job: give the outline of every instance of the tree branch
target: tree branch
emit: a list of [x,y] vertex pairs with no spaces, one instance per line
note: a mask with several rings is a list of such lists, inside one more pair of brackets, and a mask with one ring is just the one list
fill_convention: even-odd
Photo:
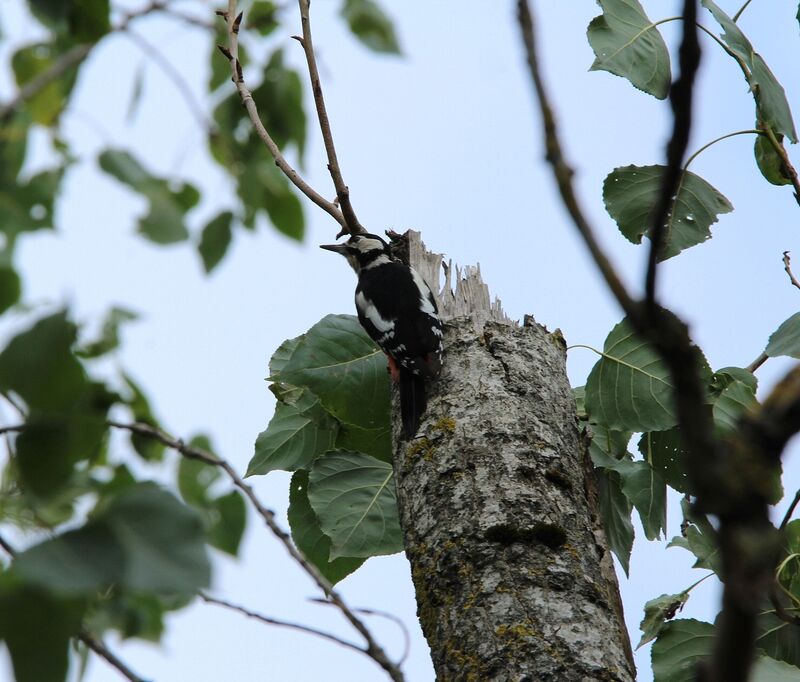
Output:
[[792,285],[799,289],[800,289],[800,283],[794,276],[791,269],[790,251],[783,251],[783,262],[785,271],[789,278]]
[[109,421],[109,426],[128,431],[157,441],[190,459],[198,460],[220,468],[226,473],[236,487],[244,493],[269,529],[281,543],[289,554],[313,580],[331,603],[337,607],[346,619],[361,635],[367,644],[365,653],[386,671],[391,678],[397,682],[404,680],[403,674],[395,664],[391,662],[385,652],[377,643],[368,629],[349,607],[334,589],[329,581],[297,550],[288,534],[276,522],[274,512],[264,506],[257,497],[251,487],[245,482],[228,462],[207,451],[187,445],[182,440],[176,439],[160,429],[140,422],[124,423]]
[[357,219],[350,200],[349,190],[343,179],[337,157],[330,124],[326,109],[312,41],[310,18],[310,0],[298,0],[300,11],[303,37],[293,36],[302,46],[306,57],[318,119],[328,159],[328,166],[346,224],[338,236],[348,233],[354,234],[367,232]]
[[[198,596],[207,603],[216,605],[239,613],[249,618],[260,621],[265,624],[297,630],[309,634],[331,641],[339,645],[353,650],[365,655],[367,655],[366,649],[321,630],[308,626],[294,622],[281,620],[269,617],[250,610],[245,607],[220,599],[213,597],[202,592],[198,592]],[[328,605],[329,602],[322,602]]]
[[242,15],[236,15],[236,0],[229,0],[227,12],[219,11],[218,14],[224,18],[228,25],[229,47],[218,46],[220,50],[231,63],[232,73],[232,79],[257,134],[263,142],[279,168],[284,174],[306,197],[333,217],[344,231],[347,224],[341,210],[334,203],[329,201],[313,189],[291,166],[286,160],[279,148],[263,125],[251,93],[244,82],[241,64],[238,58],[238,33]]
[[679,51],[680,77],[673,83],[670,93],[670,103],[674,118],[672,135],[667,145],[667,164],[662,178],[660,194],[655,209],[650,235],[651,244],[649,254],[645,285],[645,306],[647,313],[651,314],[656,304],[656,288],[657,268],[664,241],[667,220],[671,219],[675,198],[684,174],[683,161],[689,141],[692,119],[692,105],[694,81],[700,61],[700,49],[696,25],[697,11],[696,0],[685,0],[683,11],[683,34]]

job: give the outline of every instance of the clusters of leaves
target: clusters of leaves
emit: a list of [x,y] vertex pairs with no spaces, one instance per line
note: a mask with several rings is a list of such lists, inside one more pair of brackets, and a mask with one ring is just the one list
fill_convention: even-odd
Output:
[[[591,435],[590,455],[596,467],[604,525],[610,545],[627,574],[634,535],[631,514],[635,507],[648,540],[656,539],[666,532],[666,503],[668,486],[689,499],[692,493],[678,421],[675,390],[667,367],[651,345],[637,336],[626,319],[621,321],[609,334],[584,387],[575,390],[579,413]],[[657,29],[637,0],[598,0],[604,12],[589,25],[588,38],[597,58],[591,68],[605,70],[627,79],[637,88],[662,100],[668,95],[671,77],[669,52]],[[781,158],[783,138],[797,142],[792,116],[782,87],[736,23],[711,0],[700,1],[724,30],[718,42],[742,69],[755,101],[757,123],[755,157],[763,176],[774,185],[789,183]],[[696,662],[709,654],[714,625],[689,619],[672,620],[688,599],[692,586],[680,594],[662,595],[646,604],[640,646],[655,639],[652,653],[655,682],[675,682],[694,679]],[[729,201],[706,181],[685,168],[667,220],[661,261],[710,238],[709,228],[720,215],[733,210]],[[604,180],[603,197],[608,211],[627,240],[638,244],[651,228],[665,166],[618,167]],[[733,431],[741,414],[758,407],[756,376],[745,368],[727,367],[714,371],[704,362],[700,379],[707,389],[706,408],[718,437]],[[753,671],[754,681],[800,679],[800,634],[766,606],[760,618],[758,644],[761,654]],[[714,526],[684,500],[682,533],[668,544],[689,550],[696,558],[695,567],[721,575]],[[792,606],[800,605],[797,534],[800,522],[789,523],[786,555],[778,577]],[[800,312],[787,319],[770,337],[764,352],[770,358],[783,355],[800,359]],[[780,480],[764,482],[769,499],[775,504],[783,495]],[[638,458],[627,450],[636,433]]]
[[271,389],[277,400],[277,408],[266,430],[259,434],[247,475],[268,473],[275,470],[294,471],[290,486],[289,521],[294,542],[303,553],[333,584],[353,572],[370,556],[395,553],[403,549],[391,462],[389,387],[385,357],[352,315],[328,315],[299,337],[283,342],[269,362]]
[[[9,62],[21,96],[0,105],[0,313],[15,317],[5,326],[16,334],[0,346],[0,400],[4,417],[14,412],[19,423],[1,433],[7,458],[0,479],[0,641],[8,647],[18,682],[57,682],[66,679],[73,640],[114,630],[123,636],[159,641],[167,612],[182,608],[211,580],[210,548],[237,556],[246,521],[245,499],[221,480],[218,468],[190,459],[166,460],[164,444],[148,436],[119,430],[113,423],[124,421],[159,426],[144,390],[116,363],[106,361],[122,342],[121,326],[137,317],[125,308],[112,308],[92,339],[66,310],[43,310],[23,302],[24,287],[14,261],[19,237],[36,230],[57,228],[55,207],[64,179],[84,155],[61,136],[60,124],[88,56],[116,34],[150,12],[172,17],[166,3],[151,3],[134,16],[107,0],[26,0],[44,38],[17,48]],[[138,234],[158,246],[186,242],[195,245],[207,273],[224,258],[236,226],[253,229],[262,214],[281,232],[298,241],[303,236],[304,220],[300,202],[257,138],[230,80],[230,66],[215,48],[227,38],[208,32],[208,53],[212,69],[207,93],[214,107],[207,135],[209,154],[235,183],[230,205],[198,229],[191,213],[199,204],[201,189],[174,177],[159,177],[134,150],[111,146],[96,158],[100,169],[146,201],[146,209],[137,222]],[[282,51],[270,44],[285,6],[265,0],[252,0],[240,34],[243,60],[264,77],[252,90],[266,124],[281,148],[293,149],[301,162],[307,134],[301,75],[284,64]],[[342,461],[360,468],[369,458],[377,475],[386,476],[386,462],[372,459],[387,448],[387,435],[345,411],[334,409],[329,426],[340,457],[297,471],[292,491],[293,527],[321,552],[322,529],[312,538],[314,513],[308,499],[337,510]],[[400,52],[391,23],[372,0],[344,0],[340,13],[354,35],[373,51]],[[298,387],[295,398],[284,393],[281,405],[297,414],[325,415],[332,390],[309,380],[320,399]],[[363,557],[372,541],[325,527],[342,556]],[[25,171],[34,137],[49,142],[50,167],[32,174]],[[137,111],[143,89],[143,69],[132,84],[129,117]],[[386,389],[376,383],[374,409],[387,408]],[[208,437],[195,436],[190,445],[212,452]],[[386,552],[399,549],[395,519],[394,538],[387,531]],[[264,64],[248,61],[248,55],[268,52]],[[299,387],[306,385],[300,374],[287,376]],[[363,558],[347,558],[331,564],[361,563]],[[199,9],[211,21],[214,13],[205,5]],[[320,493],[309,497],[308,485]]]

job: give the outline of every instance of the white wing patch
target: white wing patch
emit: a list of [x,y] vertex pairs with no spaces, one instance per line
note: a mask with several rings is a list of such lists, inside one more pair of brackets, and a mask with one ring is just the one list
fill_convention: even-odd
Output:
[[410,268],[413,280],[420,293],[420,310],[425,313],[433,317],[438,318],[437,312],[432,301],[432,295],[428,286],[419,274],[412,268]]
[[372,323],[375,328],[385,336],[390,333],[393,336],[395,324],[394,320],[387,320],[381,317],[380,313],[372,302],[364,296],[363,292],[357,292],[355,299],[356,305],[359,311]]

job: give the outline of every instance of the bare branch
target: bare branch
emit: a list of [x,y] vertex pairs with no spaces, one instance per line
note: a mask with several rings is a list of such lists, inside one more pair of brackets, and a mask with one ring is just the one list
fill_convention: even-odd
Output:
[[236,11],[236,0],[229,0],[227,12],[216,12],[225,18],[228,25],[229,47],[221,50],[231,63],[232,79],[258,136],[264,143],[276,164],[284,174],[304,195],[334,218],[341,227],[345,230],[346,222],[341,210],[334,203],[329,201],[313,189],[289,164],[264,126],[259,116],[258,111],[252,96],[244,81],[241,64],[238,59],[238,31],[241,14],[237,20]]
[[[207,603],[216,605],[239,613],[249,618],[254,619],[266,624],[296,630],[322,638],[326,639],[346,648],[351,649],[367,656],[367,651],[363,648],[329,633],[315,628],[294,622],[277,619],[263,615],[248,609],[246,607],[199,592],[198,596]],[[322,602],[328,604],[330,602]]]
[[786,272],[789,277],[791,284],[800,290],[800,283],[794,276],[791,269],[790,251],[783,251],[783,260],[784,268]]
[[683,34],[679,51],[680,77],[673,83],[670,93],[670,104],[674,115],[673,131],[667,146],[667,162],[661,182],[661,189],[655,209],[650,235],[651,244],[648,259],[645,287],[645,307],[648,314],[652,313],[656,303],[656,288],[657,268],[664,241],[667,220],[671,220],[674,203],[684,173],[683,161],[689,141],[692,119],[692,102],[695,76],[700,62],[700,49],[696,25],[696,17],[697,11],[696,0],[685,0],[683,11]]
[[0,428],[0,434],[5,434],[11,432],[18,432],[24,430],[26,426],[25,424],[17,424],[1,427]]
[[202,461],[220,468],[226,473],[236,487],[244,493],[269,529],[281,543],[292,558],[312,579],[326,596],[328,600],[338,608],[343,615],[361,635],[367,644],[365,652],[397,682],[404,680],[403,674],[396,665],[391,662],[385,652],[377,643],[368,629],[349,607],[327,579],[302,554],[293,544],[289,535],[276,522],[274,513],[263,505],[250,487],[228,462],[207,451],[187,445],[182,440],[176,439],[159,429],[144,423],[123,423],[108,421],[109,425],[115,428],[126,430],[157,441],[190,459]]
[[338,236],[347,233],[354,234],[367,232],[358,220],[351,204],[348,187],[343,180],[335,149],[331,128],[326,109],[312,41],[310,18],[310,0],[298,0],[300,11],[303,36],[294,38],[302,45],[307,61],[314,99],[321,131],[328,159],[328,167],[336,190],[337,196],[345,221],[344,229]]
[[631,297],[599,244],[589,223],[578,201],[572,182],[574,172],[564,158],[553,113],[539,68],[533,18],[526,0],[518,0],[518,19],[521,30],[529,68],[540,107],[546,150],[546,158],[552,167],[556,182],[564,204],[583,239],[595,263],[609,288],[627,315],[636,315],[637,304]]
[[800,501],[800,489],[795,494],[792,502],[788,508],[786,512],[780,525],[781,530],[785,529],[791,519],[795,509]]
[[753,373],[765,363],[769,358],[766,354],[762,352],[752,363],[746,367],[747,371]]

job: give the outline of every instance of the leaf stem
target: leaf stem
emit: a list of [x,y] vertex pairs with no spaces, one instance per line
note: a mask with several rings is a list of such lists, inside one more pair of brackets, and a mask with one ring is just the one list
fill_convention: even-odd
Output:
[[737,21],[741,15],[749,5],[752,1],[753,0],[746,0],[740,9],[736,12],[732,18],[733,23],[734,22],[738,22]]
[[697,156],[710,147],[723,140],[736,136],[748,134],[753,134],[760,135],[765,133],[763,131],[756,129],[747,129],[726,134],[714,139],[701,147],[690,156],[688,158],[684,165],[683,169],[684,173]]

